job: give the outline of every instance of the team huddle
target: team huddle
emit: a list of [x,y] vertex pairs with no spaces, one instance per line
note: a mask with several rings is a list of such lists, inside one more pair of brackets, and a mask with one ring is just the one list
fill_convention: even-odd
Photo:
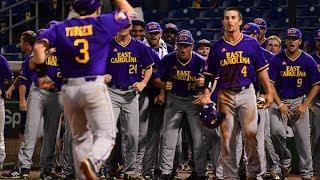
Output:
[[[236,8],[225,8],[222,22],[221,39],[213,44],[205,39],[195,42],[191,32],[187,30],[179,30],[175,24],[169,23],[162,29],[158,22],[145,22],[135,19],[136,15],[132,7],[124,0],[113,1],[120,10],[107,14],[101,14],[101,0],[71,0],[71,7],[79,16],[60,22],[52,21],[44,28],[36,32],[28,31],[21,34],[20,42],[21,50],[27,54],[23,62],[20,74],[12,83],[12,72],[4,57],[0,56],[1,75],[2,81],[1,116],[4,116],[4,98],[10,99],[13,91],[19,89],[19,109],[26,114],[26,122],[20,133],[23,139],[18,156],[19,161],[14,169],[7,173],[2,174],[1,178],[29,179],[32,157],[40,133],[43,137],[40,159],[40,179],[151,179],[181,179],[178,173],[182,154],[182,137],[184,133],[188,141],[189,164],[192,173],[186,179],[195,180],[210,179],[207,172],[208,153],[214,179],[285,179],[290,173],[292,156],[286,145],[286,136],[287,126],[292,127],[299,159],[299,176],[303,179],[320,178],[320,133],[319,129],[320,105],[318,94],[320,86],[320,29],[314,38],[318,50],[310,55],[299,48],[302,42],[302,34],[298,28],[288,28],[285,37],[285,48],[281,50],[281,39],[276,36],[265,37],[267,25],[263,19],[257,18],[251,23],[243,24],[241,12]],[[3,131],[5,117],[1,123],[0,161],[1,167],[5,158]],[[64,138],[60,154],[56,142],[60,135]]]

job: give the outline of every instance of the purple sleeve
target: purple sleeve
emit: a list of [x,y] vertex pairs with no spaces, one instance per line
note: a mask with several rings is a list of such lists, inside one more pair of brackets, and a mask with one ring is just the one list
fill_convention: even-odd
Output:
[[278,62],[281,62],[279,58],[277,57],[279,56],[274,56],[270,59],[269,64],[269,71],[268,69],[269,77],[270,81],[275,84],[278,77],[279,71],[278,66]]
[[256,43],[255,44],[254,61],[255,70],[258,71],[260,71],[268,67],[268,64],[263,53],[263,51],[261,47],[259,46],[258,42]]
[[56,43],[56,35],[55,30],[56,32],[56,26],[54,26],[49,29],[45,30],[42,34],[38,39],[40,40],[41,39],[48,39],[49,43],[50,48],[51,47],[54,47]]
[[1,82],[4,82],[2,81],[7,80],[12,79],[12,75],[13,75],[12,71],[5,57],[1,56],[0,57],[1,63],[0,61],[1,68],[0,66],[1,72]]
[[149,50],[147,49],[150,47],[145,46],[147,45],[141,44],[142,46],[142,53],[143,57],[142,55],[143,59],[142,66],[144,68],[148,68],[154,64],[153,57],[151,55]]
[[166,71],[167,73],[168,63],[169,62],[168,59],[169,59],[167,54],[166,56],[165,56],[162,58],[157,66],[154,71],[155,77],[156,78],[161,78],[161,79],[167,74]]
[[[108,14],[104,14],[102,15],[97,17],[98,24],[102,25],[100,26],[108,27],[107,30],[108,36],[112,37],[116,35],[116,33],[128,25],[129,25],[129,20],[126,14],[122,12],[118,11],[114,11],[114,12]],[[115,19],[116,16],[123,16],[123,19]]]
[[25,85],[26,87],[30,86],[30,82],[32,81],[32,76],[33,72],[29,67],[29,62],[31,58],[29,55],[24,61],[22,64],[22,65],[19,77],[20,77],[19,81],[19,85]]
[[309,74],[310,80],[312,85],[315,85],[320,83],[320,73],[318,69],[316,61],[310,56],[309,57],[311,58],[308,64],[309,71],[307,72],[310,72],[310,76]]
[[214,53],[214,49],[212,49],[209,54],[208,58],[206,62],[207,62],[207,67],[205,73],[205,74],[212,75],[215,77],[217,74],[217,66],[218,68],[217,60],[213,57],[215,57]]
[[166,43],[167,47],[168,54],[169,53],[170,53],[174,51],[174,49],[170,44]]

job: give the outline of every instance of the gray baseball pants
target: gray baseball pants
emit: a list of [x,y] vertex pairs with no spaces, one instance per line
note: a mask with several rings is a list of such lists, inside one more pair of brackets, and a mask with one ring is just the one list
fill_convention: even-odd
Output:
[[187,117],[193,139],[194,152],[195,166],[195,170],[198,176],[206,176],[206,148],[203,137],[203,127],[199,119],[199,107],[193,104],[194,98],[193,96],[184,97],[178,96],[168,93],[168,96],[164,115],[163,130],[163,145],[161,151],[160,169],[162,172],[162,174],[168,174],[172,173],[175,150],[177,143],[178,138],[178,134],[183,118],[182,119],[184,112],[187,116]]
[[[113,110],[115,116],[115,120],[120,120],[120,128],[122,135],[121,143],[123,152],[122,153],[124,165],[123,173],[127,174],[136,174],[136,161],[138,148],[139,136],[139,101],[138,103],[139,96],[136,91],[137,90],[132,89],[132,90],[123,91],[119,89],[113,88],[109,88],[109,91],[111,99]],[[121,111],[123,114],[123,118],[118,118]]]
[[[311,178],[313,174],[312,163],[311,149],[310,136],[310,130],[309,111],[307,110],[304,114],[303,118],[299,120],[299,117],[291,117],[288,121],[282,120],[280,110],[279,112],[278,106],[274,103],[270,109],[270,124],[271,134],[275,149],[278,154],[280,158],[281,163],[277,163],[283,167],[291,167],[291,155],[289,151],[286,146],[286,131],[287,123],[292,129],[294,134],[296,146],[299,158],[299,166],[300,176],[304,178]],[[304,96],[293,99],[282,99],[282,102],[285,103],[291,104],[290,110],[294,111],[296,106],[304,102]]]
[[[27,116],[25,128],[24,138],[22,142],[18,156],[19,160],[21,163],[21,168],[25,168],[30,169],[32,164],[32,158],[34,150],[38,137],[38,128],[43,128],[43,142],[40,157],[40,163],[41,171],[48,170],[54,167],[55,159],[55,150],[57,130],[59,124],[60,116],[62,112],[61,93],[59,92],[50,92],[45,90],[38,87],[33,83],[30,89],[30,93],[28,97],[27,104]],[[40,126],[41,122],[41,118],[43,118],[43,127]]]

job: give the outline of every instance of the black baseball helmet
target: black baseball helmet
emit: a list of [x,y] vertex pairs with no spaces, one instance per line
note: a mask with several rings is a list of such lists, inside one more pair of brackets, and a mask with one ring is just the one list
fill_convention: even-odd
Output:
[[80,15],[89,15],[96,11],[102,4],[101,0],[71,0],[71,5],[74,11],[75,11]]
[[218,127],[224,120],[226,116],[226,114],[224,113],[219,113],[214,106],[213,103],[208,103],[210,104],[205,105],[200,113],[200,120],[204,126],[210,129],[213,129]]

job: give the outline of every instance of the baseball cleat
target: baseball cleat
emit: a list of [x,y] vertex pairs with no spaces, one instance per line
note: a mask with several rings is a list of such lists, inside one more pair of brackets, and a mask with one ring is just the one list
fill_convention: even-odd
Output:
[[96,174],[93,169],[93,167],[89,159],[87,159],[83,160],[80,164],[80,168],[85,176],[86,178],[86,180],[96,180],[97,178]]

